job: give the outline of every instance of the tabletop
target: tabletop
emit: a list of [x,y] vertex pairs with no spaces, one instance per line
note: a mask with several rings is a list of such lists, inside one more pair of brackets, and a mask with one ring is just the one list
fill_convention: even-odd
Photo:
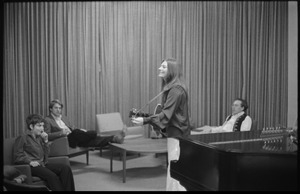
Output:
[[124,140],[123,144],[111,143],[109,144],[113,147],[114,147],[128,151],[132,152],[147,153],[166,153],[167,151],[167,139],[165,138],[156,139],[148,138],[135,138],[137,139],[132,139]]

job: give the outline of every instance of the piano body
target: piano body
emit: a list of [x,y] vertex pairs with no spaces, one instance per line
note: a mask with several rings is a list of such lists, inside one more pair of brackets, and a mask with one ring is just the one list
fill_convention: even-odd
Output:
[[276,132],[265,132],[264,134],[260,131],[234,132],[191,135],[188,139],[179,138],[180,154],[179,159],[171,161],[170,171],[171,177],[178,180],[187,190],[219,191],[244,191],[248,190],[257,191],[271,190],[274,191],[279,190],[283,191],[294,190],[298,190],[297,163],[297,147],[293,146],[288,134],[283,130],[276,130]]

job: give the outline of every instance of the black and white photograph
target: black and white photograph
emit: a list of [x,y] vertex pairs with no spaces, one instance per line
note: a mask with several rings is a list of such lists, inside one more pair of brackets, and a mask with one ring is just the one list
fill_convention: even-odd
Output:
[[298,191],[298,1],[31,1],[3,0],[1,4],[2,119],[3,153],[3,191],[139,191],[152,192],[175,191]]

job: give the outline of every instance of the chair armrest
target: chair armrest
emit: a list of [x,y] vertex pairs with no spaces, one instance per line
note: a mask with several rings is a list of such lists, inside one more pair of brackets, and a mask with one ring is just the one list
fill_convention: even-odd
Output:
[[[20,165],[13,165],[13,167],[14,167],[22,173],[20,174],[23,174],[27,176],[25,183],[29,184],[33,184],[32,176],[31,171],[31,169],[29,165],[27,164],[24,164]],[[70,166],[70,164],[68,156],[58,156],[56,157],[49,157],[48,160],[49,163],[56,163],[65,164]]]
[[29,165],[27,164],[23,164],[21,165],[13,165],[13,167],[14,167],[22,173],[20,174],[23,174],[27,176],[26,181],[25,179],[25,183],[30,184],[34,183],[32,181],[31,169]]
[[126,130],[126,137],[125,135],[124,139],[133,139],[143,137],[145,136],[145,131],[143,126],[130,126],[132,127],[127,127]]
[[65,164],[70,166],[69,157],[67,156],[58,156],[56,157],[49,157],[48,160],[49,163],[56,163]]
[[24,184],[18,183],[4,179],[3,184],[3,185],[7,190],[8,191],[51,191],[44,185],[34,185]]
[[65,156],[69,155],[69,143],[67,137],[63,137],[56,139],[52,141],[51,141],[49,157],[58,156]]
[[126,134],[127,135],[135,135],[140,134],[144,135],[144,127],[142,126],[130,126],[132,127],[127,127]]

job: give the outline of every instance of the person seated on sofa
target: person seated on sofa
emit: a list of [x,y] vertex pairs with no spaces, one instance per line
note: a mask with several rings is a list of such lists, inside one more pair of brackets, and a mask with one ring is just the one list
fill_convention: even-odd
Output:
[[39,177],[46,182],[48,188],[53,191],[75,191],[75,188],[72,170],[69,165],[58,163],[48,163],[49,146],[50,144],[48,140],[48,134],[44,132],[44,125],[45,121],[42,115],[36,114],[30,114],[26,119],[27,128],[26,133],[17,137],[14,144],[13,152],[14,160],[14,164],[29,164],[31,168],[31,172],[33,176]]
[[76,128],[71,124],[67,117],[62,115],[63,104],[57,99],[50,101],[49,108],[50,114],[45,117],[46,122],[46,126],[45,130],[49,136],[49,141],[52,141],[58,138],[67,136],[70,148],[76,148],[77,146],[82,147],[97,147],[102,148],[108,145],[109,142],[122,144],[124,140],[125,134],[123,130],[117,135],[105,136],[101,136],[95,131]]
[[250,131],[252,123],[252,119],[246,113],[247,108],[248,110],[248,105],[246,100],[240,98],[236,98],[233,103],[232,106],[232,114],[228,116],[222,126],[210,126],[206,125],[196,129],[199,130],[204,130],[200,133],[211,133],[226,132],[245,131]]

